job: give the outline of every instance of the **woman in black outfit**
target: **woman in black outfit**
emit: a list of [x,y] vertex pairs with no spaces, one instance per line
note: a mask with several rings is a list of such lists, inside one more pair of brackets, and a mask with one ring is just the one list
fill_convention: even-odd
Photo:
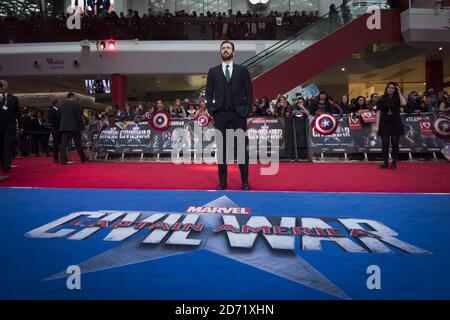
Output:
[[367,106],[365,97],[361,96],[358,96],[355,100],[353,104],[350,106],[350,110],[352,114],[355,114],[359,115],[359,111],[363,109],[367,109]]
[[331,106],[330,99],[329,95],[325,91],[321,91],[315,101],[311,104],[310,109],[310,114],[314,116],[321,114],[325,112],[332,114],[333,110]]
[[404,97],[398,84],[394,82],[390,82],[386,87],[384,94],[378,101],[377,106],[376,129],[382,140],[382,151],[384,163],[379,168],[388,168],[389,142],[392,146],[392,153],[393,161],[390,167],[391,169],[395,169],[398,158],[399,150],[399,142],[400,136],[404,135],[404,130],[400,115],[400,107],[407,104],[405,97]]

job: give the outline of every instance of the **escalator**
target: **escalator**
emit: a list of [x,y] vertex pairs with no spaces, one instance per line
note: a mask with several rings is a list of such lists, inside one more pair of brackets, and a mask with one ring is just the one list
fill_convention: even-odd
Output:
[[[381,42],[394,42],[403,41],[400,25],[400,12],[396,10],[390,10],[384,2],[380,3],[376,1],[349,1],[344,5],[339,6],[334,13],[327,13],[316,22],[301,30],[295,35],[285,40],[279,41],[241,64],[247,67],[251,75],[254,93],[254,98],[266,96],[270,99],[274,98],[280,93],[284,93],[310,79],[327,68],[335,64],[356,51],[372,43]],[[382,9],[379,11],[380,23],[380,28],[371,30],[366,25],[367,21],[371,14],[366,13],[367,9],[375,5]]]

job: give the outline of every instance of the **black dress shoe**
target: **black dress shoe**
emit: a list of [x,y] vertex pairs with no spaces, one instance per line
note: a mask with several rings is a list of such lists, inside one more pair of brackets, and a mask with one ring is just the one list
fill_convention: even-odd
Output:
[[381,165],[378,167],[382,169],[388,168],[389,168],[389,167],[388,163],[385,163]]
[[390,165],[390,169],[396,169],[396,163],[395,162]]
[[217,185],[217,190],[225,190],[227,186],[227,184],[225,183],[219,183],[218,187]]
[[250,190],[250,186],[248,182],[246,182],[242,184],[242,190],[247,190],[245,191]]
[[3,169],[4,172],[7,172],[11,170],[12,169],[11,165],[10,167],[4,168]]
[[59,160],[58,159],[54,159],[53,162],[55,163],[59,163]]

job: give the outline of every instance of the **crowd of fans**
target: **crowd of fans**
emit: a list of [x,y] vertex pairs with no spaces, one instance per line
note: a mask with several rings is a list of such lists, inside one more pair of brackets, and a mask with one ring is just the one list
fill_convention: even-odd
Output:
[[[107,9],[106,5],[100,9],[81,11],[80,7],[68,12],[52,13],[45,16],[39,13],[29,16],[24,20],[37,22],[42,29],[43,25],[42,21],[61,21],[61,28],[66,28],[65,23],[68,17],[76,10],[80,13],[82,30],[90,30],[94,33],[102,35],[106,33],[116,39],[147,39],[151,40],[166,39],[221,39],[225,38],[234,39],[254,39],[258,38],[275,39],[278,31],[282,27],[284,31],[280,36],[285,37],[293,34],[302,28],[318,20],[318,11],[311,12],[301,11],[287,12],[271,11],[268,15],[249,11],[245,12],[229,10],[225,12],[210,11],[197,13],[196,11],[189,12],[182,10],[173,13],[168,10],[155,12],[151,9],[142,14],[135,10],[130,9],[126,12],[119,13]],[[23,19],[12,14],[2,18],[6,22],[15,22]],[[106,26],[107,30],[102,29]]]
[[[312,96],[306,99],[300,95],[293,98],[289,103],[289,97],[280,95],[277,99],[270,102],[266,97],[256,100],[251,115],[255,117],[263,116],[282,117],[289,117],[294,116],[299,117],[303,116],[316,115],[322,112],[327,112],[333,114],[348,114],[359,115],[359,110],[369,110],[373,112],[377,111],[377,103],[379,99],[379,93],[374,93],[369,96],[359,96],[350,100],[347,95],[343,95],[339,100],[336,100],[323,91],[316,96]],[[408,103],[401,111],[405,113],[438,112],[450,113],[450,96],[444,91],[436,94],[433,90],[429,90],[420,95],[414,91],[408,94]]]
[[[348,114],[359,116],[359,110],[367,110],[376,111],[379,94],[374,93],[369,96],[359,96],[349,100],[347,95],[343,95],[338,101],[334,99],[322,90],[318,95],[305,98],[300,94],[289,100],[289,97],[280,95],[275,99],[271,101],[266,97],[256,99],[249,117],[279,117],[284,118],[297,117],[304,118],[326,112],[333,114]],[[189,99],[177,99],[172,103],[165,104],[162,100],[158,100],[155,104],[140,102],[135,106],[127,103],[123,110],[115,105],[106,107],[102,112],[88,111],[83,115],[85,128],[90,131],[97,131],[106,124],[113,124],[119,122],[132,122],[137,123],[148,120],[150,114],[156,111],[165,111],[170,114],[171,119],[196,119],[201,115],[209,115],[205,101],[201,100],[197,102]],[[33,108],[25,109],[22,118],[23,131],[20,135],[19,142],[19,148],[22,156],[33,154],[38,155],[42,152],[49,155],[49,139],[52,129],[52,119],[45,119],[44,113]],[[407,104],[401,112],[408,113],[441,112],[450,115],[450,97],[446,91],[435,93],[432,89],[420,95],[414,91],[409,93]],[[58,105],[58,101],[54,101],[52,108]]]
[[[251,111],[248,117],[269,117],[280,118],[298,117],[316,115],[322,112],[328,112],[332,114],[358,114],[360,110],[369,110],[375,112],[377,109],[377,103],[379,99],[379,93],[374,93],[367,97],[361,96],[354,98],[349,101],[347,95],[343,95],[338,101],[334,99],[323,90],[318,95],[305,98],[300,94],[296,96],[289,101],[289,97],[280,95],[275,99],[271,101],[266,97],[256,99]],[[201,115],[209,115],[205,100],[196,101],[185,99],[177,99],[172,103],[165,104],[162,100],[158,100],[154,105],[147,103],[140,102],[135,107],[128,103],[123,110],[114,105],[107,107],[103,112],[96,114],[91,111],[85,117],[85,124],[88,125],[90,121],[92,126],[98,121],[115,119],[113,120],[117,122],[126,122],[130,121],[138,123],[147,119],[149,114],[155,111],[165,111],[170,115],[172,119],[196,119]],[[438,112],[450,113],[450,97],[445,91],[435,94],[432,89],[425,92],[420,96],[414,91],[408,94],[408,103],[401,111],[405,113]]]
[[314,22],[318,15],[318,11],[312,11],[308,12],[304,11],[299,12],[298,10],[291,12],[272,11],[268,14],[259,13],[248,10],[245,12],[237,11],[235,14],[231,8],[225,12],[210,11],[197,13],[196,11],[189,12],[183,9],[173,13],[168,9],[161,11],[154,11],[150,7],[147,12],[140,15],[137,10],[129,9],[125,12],[118,13],[110,10],[105,7],[97,10],[86,10],[84,13],[80,7],[73,7],[73,9],[66,12],[53,13],[44,15],[38,11],[26,17],[22,17],[16,16],[14,11],[9,12],[6,16],[0,18],[4,21],[33,20],[45,19],[66,21],[69,16],[75,12],[78,12],[82,18],[91,19],[121,19],[126,20],[131,24],[138,19],[161,19],[184,18],[208,18],[212,19],[231,18],[261,18],[259,17],[278,18],[277,23],[300,24],[306,24]]

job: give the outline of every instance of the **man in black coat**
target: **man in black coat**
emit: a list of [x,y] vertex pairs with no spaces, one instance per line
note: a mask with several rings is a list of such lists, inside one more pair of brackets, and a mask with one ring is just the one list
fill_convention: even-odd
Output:
[[53,154],[54,162],[57,163],[59,162],[59,153],[61,141],[61,135],[59,131],[58,105],[58,100],[53,100],[52,105],[49,109],[48,114],[48,119],[49,129],[52,136],[53,146]]
[[34,110],[32,109],[26,109],[23,114],[21,118],[20,125],[21,131],[20,129],[19,142],[20,155],[23,156],[29,156],[30,150],[30,145],[31,135],[32,134],[28,133],[32,131],[32,117]]
[[5,80],[0,80],[0,159],[3,171],[6,172],[11,169],[11,163],[13,156],[13,146],[15,137],[17,130],[17,126],[20,122],[21,116],[18,98],[8,93],[8,82]]
[[81,131],[83,127],[82,107],[75,101],[75,94],[71,92],[67,94],[67,98],[61,105],[58,112],[59,126],[59,130],[61,133],[61,163],[65,165],[67,164],[67,148],[70,143],[70,139],[73,139],[76,148],[80,157],[81,162],[83,163],[87,161],[87,158],[83,151],[81,140]]
[[92,18],[92,17],[94,14],[95,0],[87,0],[86,5],[86,10],[85,10],[88,15]]
[[111,5],[110,0],[104,0],[100,1],[102,2],[102,13],[105,17],[108,13]]
[[[242,129],[245,133],[247,129],[247,117],[252,109],[252,85],[250,75],[248,69],[244,66],[233,63],[232,59],[234,55],[234,44],[229,41],[223,41],[220,47],[220,51],[222,60],[221,64],[210,69],[208,73],[205,94],[207,102],[207,108],[209,112],[214,118],[215,128],[221,131],[223,138],[223,142],[222,155],[219,150],[218,162],[219,184],[217,189],[222,190],[226,189],[227,179],[227,166],[226,162],[227,156],[226,149],[226,130],[231,128],[232,130]],[[245,142],[245,159],[238,159],[241,176],[243,190],[250,190],[248,178],[248,142],[246,137]]]
[[[42,151],[49,157],[49,146],[48,148],[49,138],[47,121],[44,119],[42,111],[37,111],[36,116],[32,120],[32,132],[33,130],[32,138],[32,152],[38,156],[40,155],[40,151]],[[42,146],[42,150],[41,149]]]

